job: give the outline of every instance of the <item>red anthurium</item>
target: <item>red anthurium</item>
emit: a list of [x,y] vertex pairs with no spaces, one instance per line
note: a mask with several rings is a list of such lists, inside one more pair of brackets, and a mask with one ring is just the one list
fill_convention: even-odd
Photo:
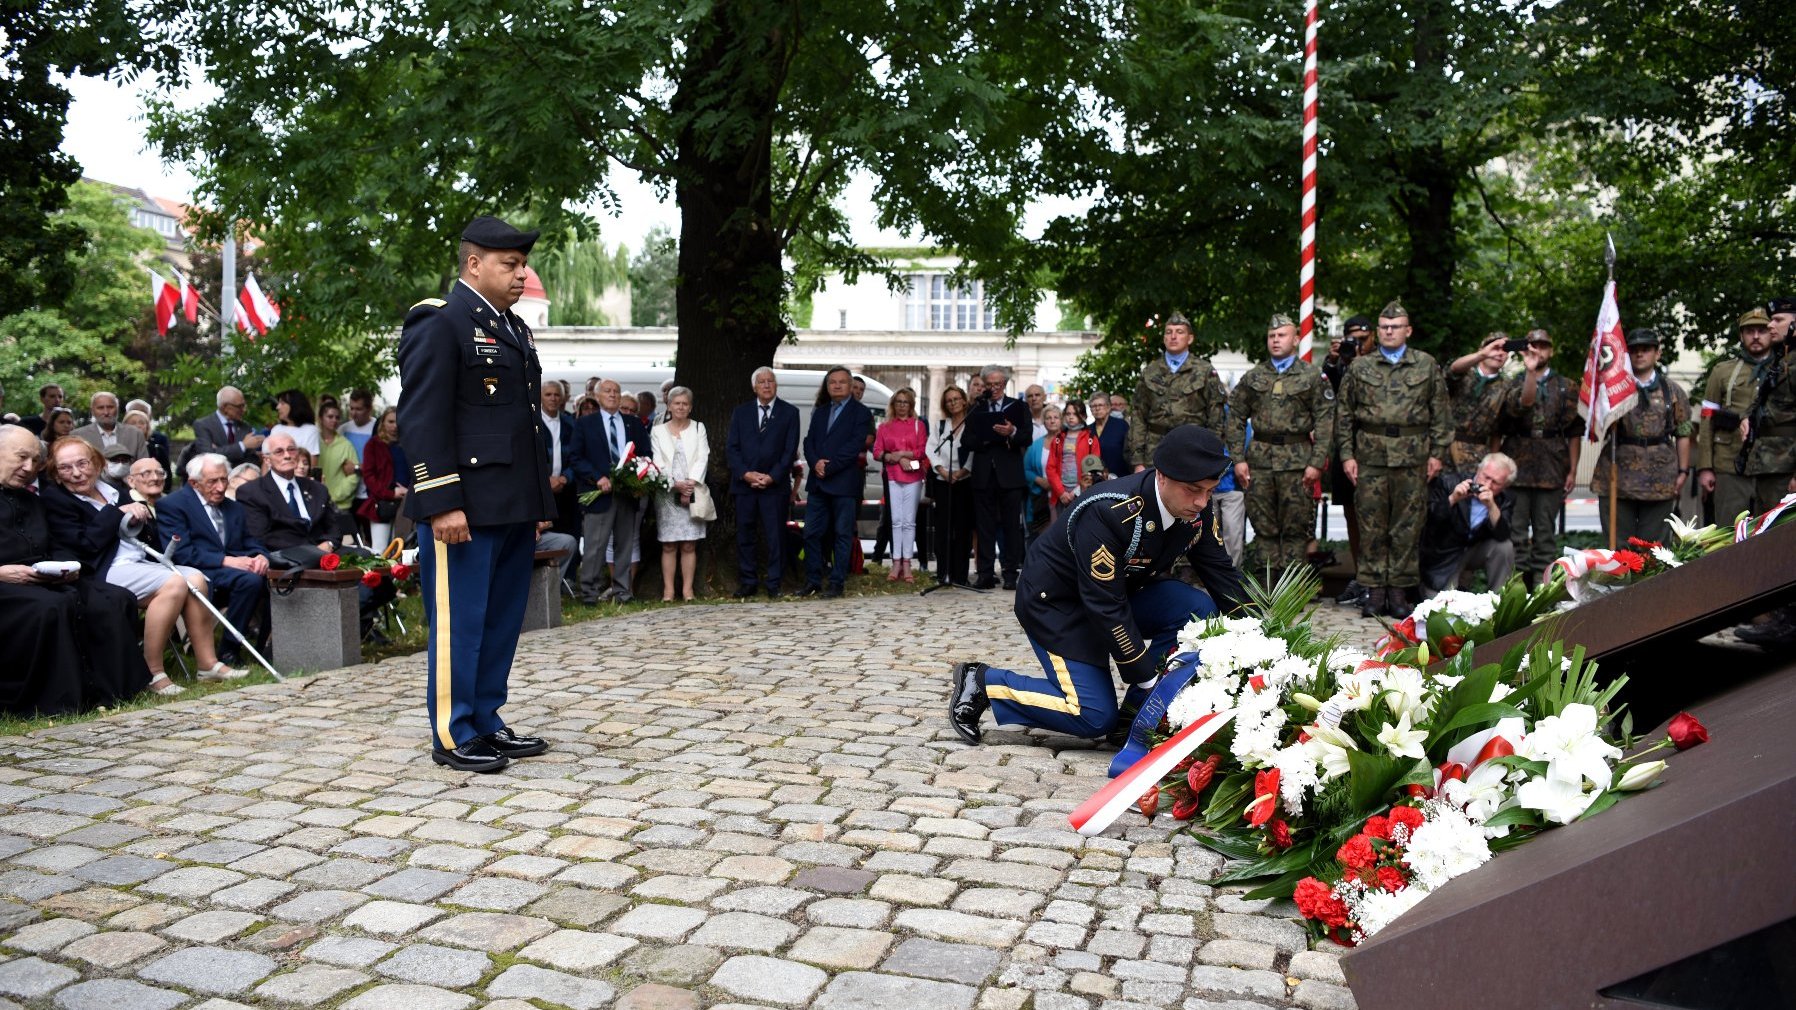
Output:
[[1212,782],[1215,772],[1221,761],[1220,755],[1211,755],[1202,762],[1194,765],[1187,771],[1187,784],[1194,799],[1203,792]]
[[1151,819],[1158,812],[1160,801],[1160,792],[1157,786],[1149,789],[1137,800],[1137,808],[1147,817]]
[[1255,798],[1248,806],[1245,812],[1246,819],[1254,827],[1264,826],[1272,817],[1277,807],[1280,774],[1277,768],[1256,773],[1254,786]]

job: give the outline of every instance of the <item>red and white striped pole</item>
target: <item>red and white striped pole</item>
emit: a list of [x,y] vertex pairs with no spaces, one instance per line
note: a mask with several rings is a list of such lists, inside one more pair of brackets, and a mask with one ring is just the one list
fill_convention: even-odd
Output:
[[1315,298],[1314,293],[1316,234],[1316,179],[1318,156],[1317,121],[1318,90],[1317,55],[1317,32],[1319,0],[1306,0],[1305,19],[1305,51],[1303,75],[1304,88],[1302,122],[1303,152],[1302,183],[1302,222],[1300,284],[1300,355],[1306,361],[1312,360]]

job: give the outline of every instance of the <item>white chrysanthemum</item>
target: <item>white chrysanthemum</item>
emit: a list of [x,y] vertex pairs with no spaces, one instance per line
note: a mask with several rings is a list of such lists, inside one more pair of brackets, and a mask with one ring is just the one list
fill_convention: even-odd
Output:
[[1494,703],[1502,701],[1510,695],[1513,694],[1515,689],[1500,681],[1493,685],[1490,701]]
[[[1523,655],[1517,670],[1524,673],[1530,668],[1531,652]],[[1563,655],[1560,662],[1561,670],[1566,672],[1571,668],[1572,660],[1569,655]]]
[[1280,798],[1282,810],[1293,817],[1302,813],[1306,796],[1320,783],[1316,757],[1316,749],[1306,743],[1294,745],[1280,749],[1273,756],[1272,765],[1280,771]]
[[1206,680],[1195,680],[1182,689],[1167,708],[1166,719],[1174,730],[1182,729],[1204,716],[1233,708],[1233,700],[1223,682]]
[[1350,672],[1358,668],[1360,664],[1371,658],[1367,654],[1355,649],[1340,649],[1331,653],[1328,660],[1329,669],[1337,673]]
[[1426,889],[1411,885],[1392,893],[1376,888],[1365,890],[1356,902],[1350,903],[1350,912],[1356,925],[1355,938],[1359,940],[1373,936],[1422,900],[1429,893]]
[[1246,767],[1264,767],[1270,765],[1279,747],[1280,737],[1286,718],[1283,708],[1275,708],[1268,712],[1238,711],[1235,721],[1235,731],[1230,753]]
[[1455,590],[1449,590],[1439,594],[1432,599],[1423,601],[1415,607],[1413,615],[1416,629],[1426,629],[1428,616],[1439,610],[1472,626],[1491,620],[1494,615],[1497,599],[1496,593],[1474,593]]
[[1281,692],[1291,684],[1310,681],[1317,671],[1314,660],[1294,655],[1288,655],[1265,668],[1264,675],[1268,687]]
[[1491,850],[1482,830],[1451,804],[1436,802],[1426,808],[1427,820],[1411,834],[1404,856],[1414,876],[1414,882],[1429,890],[1437,889],[1449,880],[1481,865],[1491,858]]

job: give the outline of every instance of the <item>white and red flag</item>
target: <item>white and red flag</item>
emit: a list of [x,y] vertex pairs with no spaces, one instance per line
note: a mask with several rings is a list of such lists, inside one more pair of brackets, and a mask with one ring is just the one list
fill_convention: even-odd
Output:
[[1609,427],[1636,405],[1637,391],[1626,346],[1617,303],[1615,281],[1609,280],[1606,284],[1579,391],[1579,414],[1586,420],[1586,434],[1591,442],[1601,441]]
[[176,285],[152,270],[148,270],[151,279],[152,298],[155,314],[158,336],[165,336],[181,299],[181,294]]
[[177,269],[174,271],[179,287],[183,319],[190,323],[197,324],[199,303],[197,290],[189,279]]
[[264,335],[279,323],[280,314],[276,306],[264,295],[252,273],[247,278],[239,296],[238,319],[249,329],[260,335]]

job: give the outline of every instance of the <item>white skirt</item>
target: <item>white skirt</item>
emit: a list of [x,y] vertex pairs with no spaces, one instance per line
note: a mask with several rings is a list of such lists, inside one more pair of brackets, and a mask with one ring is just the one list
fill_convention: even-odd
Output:
[[[115,560],[106,573],[106,582],[131,591],[140,603],[150,598],[170,579],[177,577],[161,564],[142,561]],[[187,566],[176,566],[185,578],[200,574],[197,569]]]

